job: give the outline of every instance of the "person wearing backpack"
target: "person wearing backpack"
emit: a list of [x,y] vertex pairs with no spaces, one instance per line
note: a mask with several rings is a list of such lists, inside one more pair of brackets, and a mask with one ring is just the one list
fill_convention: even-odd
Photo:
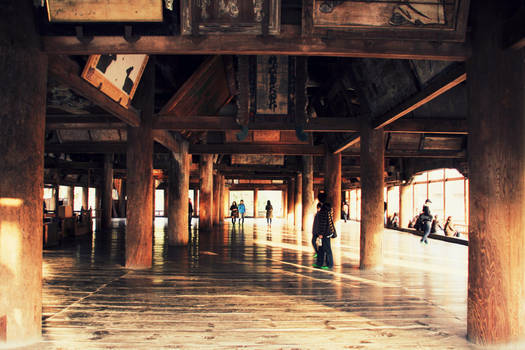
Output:
[[427,239],[430,233],[431,229],[431,224],[433,220],[433,217],[430,210],[430,206],[432,202],[428,199],[427,199],[424,204],[422,212],[419,216],[419,219],[421,223],[423,230],[424,234],[420,241],[422,243],[428,244],[428,240]]
[[332,209],[330,203],[326,202],[327,197],[326,193],[322,192],[318,194],[318,199],[321,204],[321,208],[317,213],[314,218],[312,233],[317,238],[317,257],[316,262],[312,266],[316,268],[329,269],[333,268],[333,259],[331,247],[331,239],[337,237],[337,235],[333,221]]

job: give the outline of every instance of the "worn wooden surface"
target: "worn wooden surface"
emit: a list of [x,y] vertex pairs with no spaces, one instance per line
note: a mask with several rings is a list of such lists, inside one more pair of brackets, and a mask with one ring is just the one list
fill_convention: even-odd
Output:
[[[168,189],[169,193],[168,199],[169,203],[168,208],[168,225],[167,229],[168,237],[168,244],[173,246],[182,245],[187,245],[189,241],[189,231],[188,222],[189,208],[188,204],[189,190],[190,160],[188,153],[188,146],[187,142],[182,142],[179,153],[173,154],[170,160],[169,179]],[[191,203],[196,211],[195,204]]]
[[41,316],[42,290],[42,256],[43,234],[42,224],[43,210],[43,189],[46,85],[47,81],[47,57],[41,53],[31,13],[32,7],[29,1],[2,3],[2,21],[0,33],[0,79],[2,83],[0,123],[0,319],[5,316],[0,327],[0,339],[5,338],[9,343],[34,341],[40,337],[41,327],[39,320]]
[[201,154],[199,176],[200,180],[199,205],[199,228],[203,231],[211,231],[213,224],[213,219],[212,221],[214,201],[213,192],[213,162],[214,154],[206,154],[202,155]]
[[475,54],[467,66],[469,77],[468,93],[469,103],[469,201],[470,205],[469,220],[469,283],[468,306],[468,335],[471,340],[482,343],[496,343],[521,340],[525,337],[525,282],[524,276],[525,264],[524,248],[525,202],[525,105],[525,92],[525,50],[503,50],[501,32],[488,30],[482,23],[489,19],[501,24],[506,12],[502,3],[480,3],[475,7],[474,18],[477,24],[473,33],[473,49]]
[[364,215],[361,216],[360,268],[365,269],[370,269],[381,268],[383,263],[383,256],[382,252],[383,246],[384,210],[384,134],[383,129],[378,130],[374,130],[370,127],[368,118],[362,118],[361,139],[361,155],[360,159],[361,165],[361,211]]
[[312,268],[313,258],[309,232],[303,233],[284,226],[276,219],[270,231],[266,226],[265,219],[247,220],[243,229],[232,230],[229,224],[216,229],[211,234],[192,238],[190,248],[168,247],[164,231],[165,219],[156,219],[152,268],[147,270],[129,270],[121,267],[124,238],[118,220],[109,246],[88,239],[62,249],[46,250],[44,254],[43,321],[44,340],[33,349],[158,349],[162,348],[223,349],[249,348],[256,349],[478,349],[466,341],[466,291],[467,247],[432,240],[430,246],[421,246],[416,236],[385,229],[385,270],[381,273],[359,270],[359,225],[354,222],[345,223],[333,247],[335,266],[333,271],[324,271]]

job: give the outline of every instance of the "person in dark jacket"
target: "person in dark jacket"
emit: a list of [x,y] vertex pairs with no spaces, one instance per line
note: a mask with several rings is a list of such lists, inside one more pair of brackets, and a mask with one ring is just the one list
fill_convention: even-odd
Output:
[[188,227],[191,231],[191,224],[193,213],[193,208],[191,199],[189,197],[188,212]]
[[[312,240],[311,242],[315,252],[314,257],[315,258],[317,258],[318,253],[317,240],[318,237],[316,235],[312,229]],[[317,210],[316,212],[317,214],[320,210],[322,206],[322,203],[318,202],[317,207],[316,206]],[[315,221],[315,216],[314,218],[314,223]]]
[[237,217],[238,219],[239,214],[238,207],[236,203],[236,201],[233,201],[231,206],[230,207],[232,223],[235,224]]
[[270,201],[271,200],[268,200],[265,208],[266,212],[266,215],[267,223],[270,227],[272,223],[273,213],[273,207]]
[[315,216],[312,231],[318,242],[317,247],[317,259],[313,267],[325,269],[331,269],[333,266],[333,259],[330,240],[337,236],[334,224],[332,210],[330,203],[325,202],[327,198],[326,193],[322,192],[318,194],[318,199],[321,204],[321,208]]
[[427,244],[428,244],[428,239],[427,239],[430,233],[431,229],[431,225],[433,218],[433,217],[430,210],[430,206],[432,202],[428,199],[427,199],[424,204],[422,212],[419,216],[419,220],[421,223],[423,230],[424,234],[420,241],[421,242]]

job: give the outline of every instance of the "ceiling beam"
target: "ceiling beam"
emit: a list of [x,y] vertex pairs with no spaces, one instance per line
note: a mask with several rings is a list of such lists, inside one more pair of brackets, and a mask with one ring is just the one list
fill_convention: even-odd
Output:
[[261,144],[239,143],[231,143],[229,144],[196,144],[190,145],[189,153],[194,154],[265,154],[288,155],[308,155],[321,156],[325,154],[325,146],[315,146],[300,144],[302,145],[288,144]]
[[48,69],[50,75],[62,84],[67,86],[76,93],[82,96],[127,124],[136,127],[140,126],[140,112],[132,108],[126,108],[113,100],[83,79],[79,75],[80,69],[76,63],[67,57],[51,55],[49,58]]
[[79,142],[69,142],[71,143],[48,144],[45,145],[45,153],[80,153],[93,154],[114,153],[118,153],[125,154],[127,150],[127,146],[125,142],[95,142],[91,143]]
[[420,91],[395,107],[385,114],[372,120],[372,126],[375,130],[386,126],[434,99],[444,93],[456,86],[465,81],[467,77],[466,75],[465,66],[462,64],[454,64],[454,65],[436,77],[425,87]]
[[[466,151],[445,151],[423,150],[396,150],[394,151],[385,151],[384,158],[442,158],[444,159],[449,158],[466,159]],[[342,156],[347,157],[360,157],[360,151],[348,151],[342,153]]]
[[164,130],[153,130],[153,136],[154,140],[165,147],[169,150],[173,152],[178,153],[180,150],[180,144],[178,140],[168,131]]
[[343,152],[343,151],[352,146],[360,142],[360,135],[358,134],[359,135],[354,135],[350,138],[344,142],[337,146],[333,153],[335,154]]
[[72,129],[127,129],[127,124],[109,115],[103,116],[91,116],[87,115],[77,116],[58,116],[48,115],[46,118],[46,129],[49,130]]
[[465,61],[469,56],[470,49],[465,43],[425,41],[360,39],[351,39],[334,36],[329,38],[321,35],[302,37],[298,26],[283,26],[282,34],[269,38],[258,35],[232,34],[203,36],[197,38],[190,36],[142,36],[137,41],[129,42],[122,36],[96,36],[88,43],[82,43],[74,36],[46,36],[42,37],[44,51],[50,54],[80,55],[99,54],[129,54],[172,55],[183,54],[206,55],[270,55],[325,56],[396,59],[416,59],[458,61]]
[[[159,116],[154,119],[153,125],[153,129],[178,130],[205,131],[220,131],[237,130],[239,127],[235,120],[235,117],[213,116],[191,116],[185,117],[163,116]],[[312,118],[306,125],[304,131],[309,132],[352,132],[358,130],[358,121],[354,118]],[[256,122],[251,122],[248,126],[250,130],[268,130],[295,131],[296,127],[295,123],[288,123],[284,117],[274,116],[270,118],[259,117],[255,116]]]
[[419,119],[400,119],[390,124],[384,128],[385,132],[398,133],[417,133],[419,134],[424,133],[455,134],[468,134],[467,119],[433,118],[421,118]]

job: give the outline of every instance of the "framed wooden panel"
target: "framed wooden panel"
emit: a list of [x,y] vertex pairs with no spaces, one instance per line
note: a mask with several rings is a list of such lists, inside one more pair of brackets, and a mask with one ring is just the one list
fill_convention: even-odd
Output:
[[133,97],[148,60],[148,55],[91,55],[88,60],[81,77],[100,90],[109,97],[118,102],[123,106],[128,107],[130,102]]
[[263,34],[264,25],[268,26],[268,34],[277,35],[280,31],[280,10],[281,0],[181,0],[181,32],[186,35],[195,34],[222,34],[226,33],[239,34]]
[[366,31],[371,37],[424,39],[429,40],[433,39],[457,41],[464,39],[469,5],[469,0],[343,0],[310,0],[313,5],[312,14],[312,20],[314,32],[318,32],[325,30],[338,30],[343,32],[351,28],[351,35],[361,35]]
[[278,56],[273,55],[269,56],[257,56],[256,100],[256,115],[288,115],[289,87],[289,64],[287,56]]
[[163,22],[163,4],[162,0],[107,0],[103,1],[97,0],[46,0],[49,22]]
[[284,166],[284,155],[253,155],[231,154],[231,164],[234,165],[260,165],[258,164]]

